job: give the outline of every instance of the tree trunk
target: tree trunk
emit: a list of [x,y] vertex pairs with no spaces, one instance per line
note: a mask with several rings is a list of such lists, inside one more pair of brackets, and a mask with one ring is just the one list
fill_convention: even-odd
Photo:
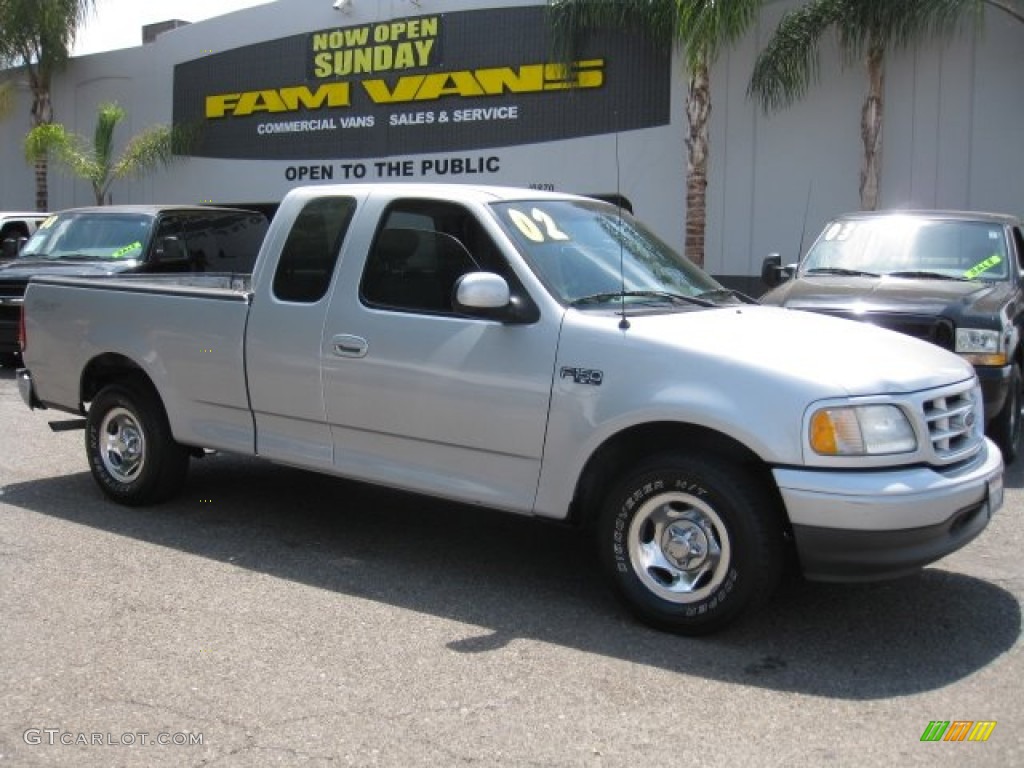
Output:
[[[30,79],[33,92],[33,99],[31,111],[33,127],[52,123],[53,119],[52,104],[48,88],[43,87],[37,76]],[[34,166],[36,189],[36,207],[38,211],[44,212],[48,210],[48,159],[44,156],[35,161]]]
[[709,122],[711,107],[709,70],[706,57],[703,57],[690,74],[687,103],[688,133],[686,141],[687,151],[685,257],[702,268],[705,260],[706,194],[708,174],[709,132]]
[[46,157],[41,157],[34,162],[34,169],[36,193],[36,210],[45,213],[48,209],[48,163]]
[[884,50],[876,41],[872,40],[867,57],[869,88],[868,93],[862,109],[861,132],[864,149],[863,162],[860,179],[860,201],[862,210],[876,210],[878,206],[882,152],[882,137],[884,94]]

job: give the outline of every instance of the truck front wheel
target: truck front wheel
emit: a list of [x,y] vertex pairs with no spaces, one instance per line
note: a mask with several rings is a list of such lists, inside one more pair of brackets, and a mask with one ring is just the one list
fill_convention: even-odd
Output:
[[616,592],[639,619],[660,628],[691,636],[716,631],[736,619],[743,610],[766,600],[782,575],[783,539],[777,513],[754,478],[727,464],[697,456],[667,454],[651,458],[632,470],[607,499],[598,523],[599,556]]
[[189,456],[187,450],[173,440],[165,412],[156,394],[147,385],[108,385],[95,397],[88,411],[85,435],[87,457],[93,477],[106,495],[118,503],[133,506],[152,504],[168,499],[180,489],[187,471]]

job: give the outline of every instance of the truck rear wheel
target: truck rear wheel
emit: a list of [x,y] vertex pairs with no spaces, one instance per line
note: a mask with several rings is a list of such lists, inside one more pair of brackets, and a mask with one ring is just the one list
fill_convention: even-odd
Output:
[[93,477],[106,495],[119,503],[131,506],[141,506],[167,500],[180,490],[187,472],[189,455],[186,449],[173,440],[166,414],[158,397],[151,387],[140,383],[129,385],[110,385],[101,390],[92,403],[88,411],[85,435],[87,457]]
[[776,511],[753,478],[730,466],[711,459],[679,454],[655,456],[636,467],[611,493],[601,513],[598,526],[599,556],[616,592],[639,619],[654,626],[690,636],[716,631],[736,619],[742,611],[766,600],[779,581],[783,560],[782,532]]

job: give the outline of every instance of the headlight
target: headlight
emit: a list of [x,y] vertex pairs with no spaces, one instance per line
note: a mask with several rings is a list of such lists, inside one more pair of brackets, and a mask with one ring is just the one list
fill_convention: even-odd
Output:
[[1006,354],[1001,343],[1001,332],[993,330],[988,330],[965,328],[959,328],[956,332],[955,351],[974,365],[989,365],[998,366],[1007,364]]
[[892,405],[867,405],[822,408],[814,413],[810,421],[810,445],[816,453],[827,456],[856,456],[890,454],[911,452],[917,449],[917,441],[910,423],[901,409]]

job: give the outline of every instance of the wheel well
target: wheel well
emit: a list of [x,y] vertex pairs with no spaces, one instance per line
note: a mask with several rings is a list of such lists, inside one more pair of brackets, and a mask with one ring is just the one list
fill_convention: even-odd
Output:
[[595,519],[600,509],[600,501],[606,495],[625,469],[643,459],[656,454],[671,451],[718,457],[722,460],[747,470],[751,475],[776,502],[776,507],[781,510],[781,498],[771,476],[769,467],[758,455],[731,437],[706,427],[682,423],[662,422],[635,426],[611,437],[597,449],[588,461],[577,484],[570,512],[570,520],[574,523],[587,526]]
[[142,383],[157,391],[151,380],[141,367],[129,358],[117,354],[109,353],[98,356],[88,363],[82,374],[80,388],[80,400],[83,405],[93,400],[100,390],[109,384],[129,380]]

